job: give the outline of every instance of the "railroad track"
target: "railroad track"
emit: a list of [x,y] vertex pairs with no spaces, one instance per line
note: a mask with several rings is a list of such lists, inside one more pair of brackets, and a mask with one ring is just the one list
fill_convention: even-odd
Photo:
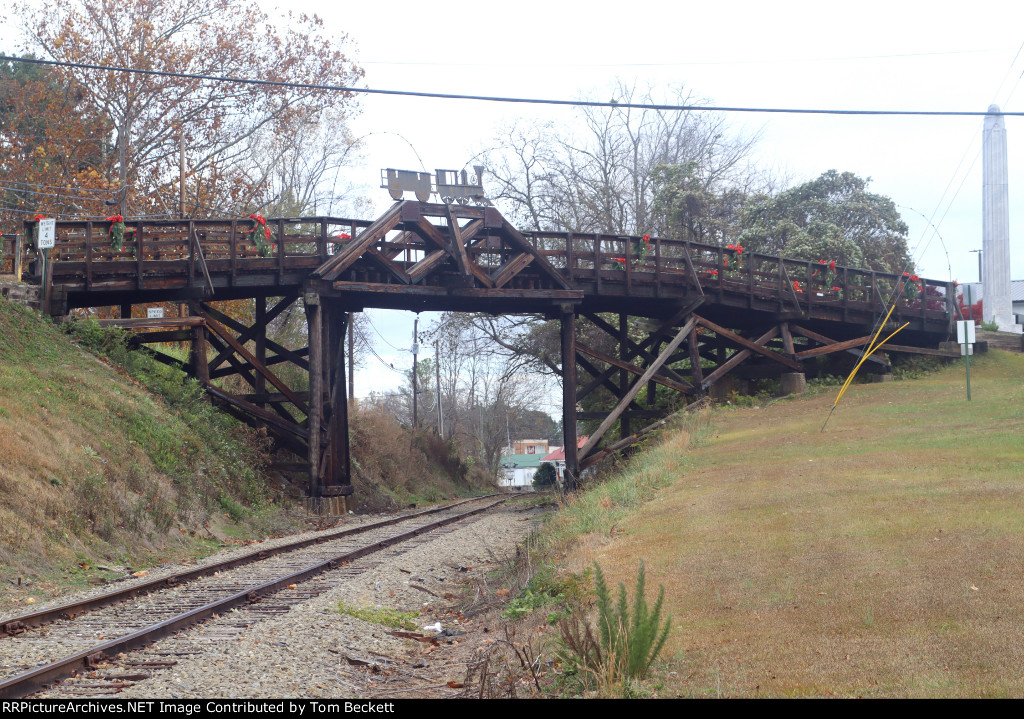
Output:
[[[320,533],[315,537],[260,550],[222,562],[149,581],[79,602],[62,605],[0,622],[0,666],[0,698],[26,697],[64,678],[78,676],[62,685],[62,692],[77,696],[110,696],[176,662],[179,656],[202,653],[204,645],[225,640],[266,618],[276,616],[374,567],[388,555],[401,553],[446,531],[454,531],[456,524],[504,502],[487,496],[353,528]],[[156,650],[148,649],[155,641],[179,633]],[[181,632],[201,622],[203,631]]]

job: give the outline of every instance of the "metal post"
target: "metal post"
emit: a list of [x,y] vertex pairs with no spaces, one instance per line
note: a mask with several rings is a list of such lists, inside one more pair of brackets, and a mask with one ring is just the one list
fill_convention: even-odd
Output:
[[964,345],[965,367],[966,375],[967,400],[970,402],[971,398],[970,364],[969,361],[972,344],[968,343]]
[[179,213],[181,218],[185,219],[185,145],[184,134],[179,130]]
[[[971,401],[970,367],[969,364],[970,351],[971,347],[970,343],[966,343],[964,353],[965,361],[967,396],[967,400]],[[968,305],[969,321],[973,323],[973,313],[971,309],[971,290],[968,284],[967,289]]]

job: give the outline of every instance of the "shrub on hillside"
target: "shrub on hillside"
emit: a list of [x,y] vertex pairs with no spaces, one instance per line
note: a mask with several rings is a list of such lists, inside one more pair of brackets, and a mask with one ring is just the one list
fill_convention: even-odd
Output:
[[457,441],[444,439],[431,432],[416,432],[399,424],[394,417],[370,409],[353,409],[350,418],[351,451],[361,506],[381,505],[385,507],[418,500],[438,500],[459,492],[491,486],[494,481],[469,459],[462,458]]

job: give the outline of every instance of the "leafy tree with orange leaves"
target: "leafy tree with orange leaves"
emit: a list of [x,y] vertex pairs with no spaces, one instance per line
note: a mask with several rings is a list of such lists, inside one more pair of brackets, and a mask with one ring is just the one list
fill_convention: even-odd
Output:
[[61,77],[46,66],[0,60],[0,208],[0,221],[6,230],[17,228],[23,220],[33,218],[37,213],[52,216],[77,214],[97,199],[109,196],[98,169],[103,165],[105,154],[109,152],[112,135],[108,124],[85,103],[85,92],[73,79]]
[[[45,73],[58,87],[72,87],[82,96],[78,105],[86,116],[98,118],[107,126],[111,142],[94,169],[108,188],[126,189],[120,211],[127,216],[177,216],[180,142],[187,154],[186,214],[199,217],[235,213],[244,215],[275,200],[271,178],[276,157],[298,150],[307,131],[329,113],[333,122],[342,122],[355,110],[353,96],[347,92],[237,83],[53,65]],[[339,48],[347,41],[344,34],[328,33],[317,16],[286,14],[274,20],[248,0],[45,0],[17,5],[28,39],[25,50],[61,62],[133,68],[150,71],[352,87],[363,75]],[[348,150],[351,142],[344,131],[336,133],[339,154]]]

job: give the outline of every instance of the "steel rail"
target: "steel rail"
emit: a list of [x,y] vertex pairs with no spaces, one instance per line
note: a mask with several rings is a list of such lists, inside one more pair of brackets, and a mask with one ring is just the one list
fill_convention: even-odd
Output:
[[275,593],[291,584],[296,584],[346,563],[490,509],[506,501],[502,499],[482,507],[440,520],[336,556],[292,573],[244,590],[171,618],[18,675],[0,683],[0,698],[22,698],[80,670],[94,667],[108,656],[145,646],[159,639],[239,606],[258,602],[261,598]]
[[483,500],[498,495],[490,494],[390,519],[330,532],[269,548],[260,549],[231,559],[147,581],[87,599],[41,610],[0,621],[0,637],[17,635],[33,628],[37,628],[61,619],[75,619],[79,614],[121,602],[156,591],[277,555],[297,550],[342,537],[363,533],[387,526],[451,509],[470,502]]

